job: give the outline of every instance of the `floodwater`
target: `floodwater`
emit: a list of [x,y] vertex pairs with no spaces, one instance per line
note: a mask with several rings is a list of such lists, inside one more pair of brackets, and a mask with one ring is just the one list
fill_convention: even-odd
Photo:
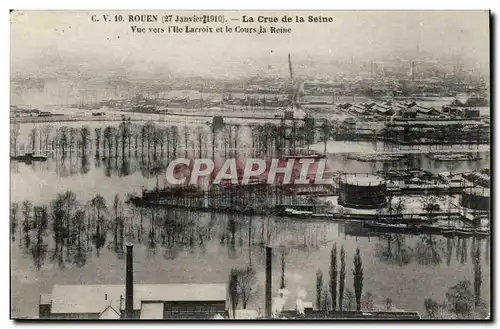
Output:
[[[425,313],[424,301],[427,297],[443,302],[448,288],[465,279],[474,282],[473,246],[478,246],[481,251],[482,284],[481,289],[481,300],[489,304],[490,287],[489,240],[472,238],[448,239],[441,236],[411,236],[392,234],[369,236],[356,225],[327,222],[306,222],[299,220],[238,216],[231,217],[221,214],[192,213],[180,211],[175,216],[194,220],[184,241],[173,245],[161,243],[152,244],[146,241],[134,239],[135,283],[201,283],[226,282],[231,268],[246,266],[251,262],[258,272],[255,293],[248,307],[262,311],[264,304],[264,275],[265,253],[261,243],[270,231],[270,242],[274,249],[273,270],[273,290],[277,295],[281,273],[280,253],[285,252],[285,280],[290,293],[286,307],[293,307],[298,291],[305,291],[307,300],[315,302],[316,270],[323,270],[324,281],[328,281],[330,251],[334,243],[346,249],[346,287],[353,292],[352,267],[355,248],[360,247],[364,271],[363,292],[370,292],[374,297],[375,304],[383,305],[385,299],[391,298],[395,308]],[[118,194],[123,201],[129,193],[140,193],[143,188],[150,189],[156,186],[157,178],[148,171],[147,160],[131,156],[125,164],[121,159],[95,159],[93,155],[85,159],[74,156],[63,161],[51,159],[43,163],[11,163],[11,201],[21,203],[27,199],[38,205],[49,204],[60,192],[73,191],[82,206],[98,194],[102,195],[106,201],[108,209],[112,209],[114,195]],[[18,237],[11,244],[11,281],[12,317],[37,317],[39,294],[50,292],[54,284],[97,284],[124,283],[125,272],[123,255],[113,250],[111,233],[104,247],[98,253],[95,247],[86,252],[84,265],[76,266],[67,256],[62,261],[52,258],[53,237],[50,229],[44,238],[48,251],[44,259],[36,264],[31,253],[22,246]],[[434,172],[449,171],[458,172],[483,168],[489,166],[489,152],[482,152],[486,156],[479,162],[438,163],[421,154],[413,154],[410,160],[397,164],[365,163],[347,159],[346,154],[329,153],[329,165],[332,170],[346,170],[352,172],[374,172],[378,170],[409,167],[426,169]],[[27,142],[31,125],[21,124],[20,141]],[[125,205],[127,216],[138,216]],[[228,236],[228,230],[235,237],[232,243]],[[355,146],[370,147],[369,143]],[[347,149],[354,150],[352,143]]]

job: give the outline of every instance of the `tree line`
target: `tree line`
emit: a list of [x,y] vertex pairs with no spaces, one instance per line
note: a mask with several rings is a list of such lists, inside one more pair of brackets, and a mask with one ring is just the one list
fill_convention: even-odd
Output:
[[326,311],[339,311],[356,309],[357,311],[361,310],[363,304],[366,304],[368,309],[373,309],[373,298],[370,293],[366,293],[362,304],[363,281],[363,268],[361,256],[359,248],[357,248],[353,259],[353,267],[352,271],[353,279],[353,288],[354,292],[345,286],[346,272],[346,255],[344,246],[341,246],[340,253],[340,267],[338,261],[337,243],[334,243],[330,253],[330,261],[329,280],[326,281],[321,270],[316,271],[316,309]]
[[124,116],[119,124],[91,128],[87,125],[78,128],[69,126],[54,126],[50,124],[33,125],[29,132],[25,143],[20,144],[20,123],[11,123],[10,139],[12,154],[17,156],[19,151],[39,152],[48,155],[53,155],[65,158],[74,156],[87,157],[92,149],[97,157],[124,157],[132,155],[159,157],[187,157],[188,152],[199,157],[214,157],[216,153],[227,158],[236,155],[239,149],[248,148],[254,156],[280,156],[288,154],[294,154],[303,149],[309,150],[310,145],[319,141],[323,142],[326,148],[327,140],[354,140],[353,129],[337,120],[324,120],[318,126],[314,117],[308,116],[302,121],[281,119],[279,123],[268,123],[249,126],[251,138],[251,145],[242,144],[242,126],[238,124],[229,124],[225,123],[221,126],[209,122],[195,126],[185,125],[181,127],[159,122],[133,122]]

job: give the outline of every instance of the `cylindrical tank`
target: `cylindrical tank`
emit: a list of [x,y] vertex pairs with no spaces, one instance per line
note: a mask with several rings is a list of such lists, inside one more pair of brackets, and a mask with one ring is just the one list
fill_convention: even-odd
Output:
[[387,203],[386,198],[386,184],[384,180],[377,176],[373,175],[345,175],[340,177],[339,186],[339,204],[346,207],[355,208],[372,209],[384,207]]
[[469,188],[462,191],[461,200],[461,205],[466,208],[477,210],[481,210],[488,211],[490,208],[490,189],[482,187],[476,187],[472,188]]

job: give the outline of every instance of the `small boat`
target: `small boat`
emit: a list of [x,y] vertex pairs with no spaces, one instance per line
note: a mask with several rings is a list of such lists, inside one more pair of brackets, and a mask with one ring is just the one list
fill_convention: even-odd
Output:
[[303,211],[297,210],[290,208],[286,208],[284,211],[283,215],[286,216],[300,218],[308,218],[312,216],[314,212],[310,211]]
[[453,229],[445,230],[442,232],[442,235],[446,237],[465,236],[470,236],[474,235],[475,232],[473,231],[457,228]]
[[30,162],[33,161],[40,161],[42,162],[47,160],[47,157],[45,156],[41,156],[33,155],[33,153],[25,153],[24,155],[16,156],[11,156],[10,159],[16,161]]
[[376,222],[374,223],[365,223],[365,225],[369,225],[373,227],[391,228],[406,228],[409,227],[405,224],[401,224],[397,223],[393,224],[387,223]]
[[406,224],[402,224],[396,223],[394,224],[377,222],[373,223],[365,223],[362,225],[366,228],[376,231],[391,233],[418,233],[419,231],[418,226],[409,226]]
[[314,154],[296,155],[285,155],[283,158],[287,160],[290,159],[323,159],[327,158],[327,156],[323,154],[318,154],[312,153]]
[[489,229],[482,228],[478,228],[474,230],[474,235],[481,236],[485,236],[483,237],[489,236],[490,232],[489,233]]
[[445,153],[443,154],[433,154],[429,157],[434,160],[439,161],[477,161],[482,159],[481,157],[466,153]]
[[363,162],[387,162],[398,161],[404,158],[405,156],[406,155],[392,154],[349,154],[347,157],[348,159]]

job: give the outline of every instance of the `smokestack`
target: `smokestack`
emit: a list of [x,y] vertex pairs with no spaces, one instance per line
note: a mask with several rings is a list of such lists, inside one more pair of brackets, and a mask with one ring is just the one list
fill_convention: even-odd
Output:
[[265,315],[266,319],[270,319],[271,318],[272,308],[272,248],[270,247],[266,247],[266,272],[265,295]]
[[133,310],[133,244],[130,243],[126,245],[126,285],[125,308],[125,319],[134,319]]

